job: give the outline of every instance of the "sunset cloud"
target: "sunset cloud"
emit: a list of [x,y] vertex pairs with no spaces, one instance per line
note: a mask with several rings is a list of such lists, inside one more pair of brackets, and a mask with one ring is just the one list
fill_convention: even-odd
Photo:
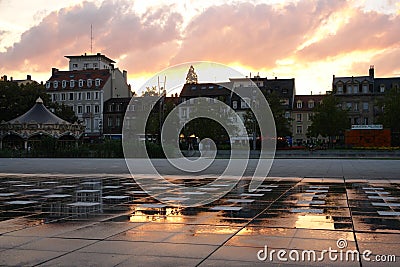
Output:
[[[67,61],[63,55],[90,53],[90,27],[92,23],[94,36],[93,53],[100,52],[116,60],[119,67],[127,70],[131,77],[147,76],[171,65],[194,60],[203,60],[214,61],[233,66],[240,66],[251,71],[262,71],[270,77],[273,74],[296,78],[297,89],[320,91],[329,89],[332,74],[352,75],[365,74],[370,64],[375,65],[378,75],[391,76],[399,73],[400,49],[400,15],[395,3],[380,4],[374,11],[374,1],[353,1],[305,0],[284,2],[280,4],[254,3],[239,0],[233,3],[215,5],[197,2],[168,4],[164,1],[155,1],[153,6],[140,7],[138,2],[124,1],[83,2],[48,13],[40,9],[33,14],[47,14],[35,25],[27,29],[15,43],[0,54],[0,72],[6,74],[12,72],[20,72],[23,78],[27,73],[45,73],[49,76],[52,67],[67,68]],[[0,41],[10,33],[0,28]]]

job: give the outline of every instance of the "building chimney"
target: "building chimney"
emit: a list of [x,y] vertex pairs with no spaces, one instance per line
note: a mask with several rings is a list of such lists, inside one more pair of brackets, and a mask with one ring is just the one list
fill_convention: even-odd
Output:
[[4,75],[3,77],[3,81],[7,81],[7,75]]
[[10,77],[10,81],[13,81],[13,77]]
[[31,81],[31,75],[27,75],[27,80],[30,81]]
[[277,80],[277,77],[275,77],[275,80]]
[[374,79],[374,65],[370,65],[369,72],[369,77],[373,79]]
[[56,73],[57,71],[58,73],[58,69],[56,68],[52,68],[52,75]]
[[125,70],[123,70],[123,76],[125,80],[126,83],[127,81],[127,71]]

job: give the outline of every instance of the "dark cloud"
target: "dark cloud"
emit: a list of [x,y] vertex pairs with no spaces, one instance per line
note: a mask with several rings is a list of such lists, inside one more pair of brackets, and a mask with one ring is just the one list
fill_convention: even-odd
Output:
[[206,10],[191,22],[187,28],[181,49],[173,61],[177,62],[196,59],[215,60],[226,63],[237,62],[257,68],[274,66],[276,60],[292,55],[298,46],[304,42],[306,36],[314,32],[325,19],[333,12],[345,5],[344,1],[323,1],[304,1],[289,4],[281,8],[277,9],[270,5],[262,4],[255,5],[248,3],[236,5],[226,5],[211,7]]
[[[7,70],[18,70],[31,69],[44,72],[50,70],[52,66],[60,67],[66,66],[67,62],[62,56],[69,54],[82,54],[90,51],[90,25],[93,24],[94,40],[94,52],[102,52],[111,57],[117,58],[122,55],[126,55],[124,67],[134,72],[144,70],[148,67],[149,60],[156,64],[165,60],[165,55],[148,58],[149,54],[160,55],[159,50],[164,51],[167,44],[176,42],[180,37],[179,25],[183,19],[180,15],[162,7],[151,11],[144,16],[128,11],[131,3],[120,1],[116,2],[106,1],[99,6],[88,2],[69,8],[64,8],[47,16],[36,26],[23,33],[21,37],[21,41],[8,48],[6,52],[0,53],[0,60],[3,66],[7,66]],[[178,47],[169,45],[170,53],[172,47]]]

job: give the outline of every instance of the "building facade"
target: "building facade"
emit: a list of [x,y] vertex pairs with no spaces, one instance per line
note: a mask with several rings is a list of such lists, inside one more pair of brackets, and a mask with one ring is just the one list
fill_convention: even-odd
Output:
[[112,98],[104,102],[103,118],[104,124],[103,134],[105,138],[114,139],[122,139],[122,133],[123,121],[125,113],[129,105],[131,98],[127,97],[128,98]]
[[52,101],[71,106],[77,116],[79,121],[84,123],[86,127],[85,132],[85,137],[98,137],[102,135],[104,123],[103,120],[104,102],[113,98],[117,98],[132,97],[130,87],[127,83],[127,72],[114,67],[115,62],[103,55],[99,53],[95,55],[66,56],[70,61],[68,71],[61,71],[55,68],[52,69],[52,74],[50,78],[46,83],[46,89],[48,94],[50,94]]
[[351,125],[372,125],[377,123],[377,119],[382,110],[378,107],[378,102],[383,99],[386,92],[393,88],[399,88],[400,84],[400,77],[386,78],[376,78],[375,73],[374,66],[370,66],[368,76],[357,76],[337,77],[333,76],[332,88],[332,92],[339,100],[343,109],[347,109],[349,113],[349,121]]
[[312,117],[314,114],[314,110],[317,105],[321,104],[322,100],[325,95],[296,95],[294,99],[294,104],[292,114],[292,145],[298,146],[313,143],[317,141],[323,141],[326,139],[321,137],[316,140],[313,140],[307,136],[308,129],[312,123]]

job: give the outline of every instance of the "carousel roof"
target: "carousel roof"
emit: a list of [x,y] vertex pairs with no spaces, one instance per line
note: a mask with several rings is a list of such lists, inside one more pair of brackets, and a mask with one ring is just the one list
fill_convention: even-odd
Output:
[[28,111],[24,114],[14,119],[9,121],[8,123],[28,123],[51,124],[70,124],[70,123],[60,118],[47,109],[43,104],[43,100],[39,97],[36,101],[35,105]]

